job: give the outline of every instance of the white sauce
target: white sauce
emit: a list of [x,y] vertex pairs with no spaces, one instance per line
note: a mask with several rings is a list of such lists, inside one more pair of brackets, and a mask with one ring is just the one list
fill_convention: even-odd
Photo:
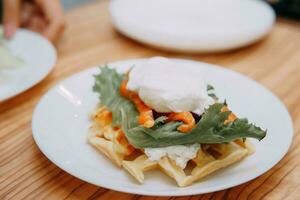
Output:
[[178,145],[160,148],[145,148],[144,151],[150,160],[155,161],[159,161],[162,157],[167,156],[174,161],[175,161],[176,165],[183,169],[186,167],[188,161],[196,157],[198,151],[200,147],[200,144],[194,144],[190,145]]
[[127,85],[127,89],[138,93],[139,97],[143,100],[144,103],[158,112],[175,112],[192,111],[200,116],[209,105],[213,104],[213,99],[207,95],[207,85],[202,76],[201,70],[186,64],[178,63],[163,57],[154,57],[135,67],[129,72],[129,80]]

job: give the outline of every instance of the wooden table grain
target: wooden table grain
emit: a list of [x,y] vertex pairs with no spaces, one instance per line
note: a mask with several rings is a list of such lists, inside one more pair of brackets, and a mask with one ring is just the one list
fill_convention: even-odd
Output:
[[[119,60],[134,58],[147,57],[159,55],[173,57],[178,57],[199,60],[220,65],[240,72],[256,80],[274,92],[284,103],[292,116],[294,127],[294,138],[293,143],[287,155],[275,166],[263,175],[249,182],[233,188],[217,192],[197,196],[174,198],[178,199],[269,199],[300,199],[300,67],[300,24],[292,21],[278,19],[270,35],[263,40],[251,46],[225,53],[198,55],[185,55],[161,51],[139,44],[115,32],[112,27],[107,9],[108,1],[102,1],[76,8],[66,13],[67,26],[64,34],[58,45],[58,60],[55,68],[49,76],[39,84],[22,94],[5,102],[0,103],[0,199],[138,199],[159,200],[171,198],[148,197],[117,192],[89,184],[70,175],[57,167],[46,158],[37,147],[32,137],[31,119],[34,108],[42,95],[59,81],[70,75],[97,64]],[[280,115],[278,119],[276,123],[280,123]]]

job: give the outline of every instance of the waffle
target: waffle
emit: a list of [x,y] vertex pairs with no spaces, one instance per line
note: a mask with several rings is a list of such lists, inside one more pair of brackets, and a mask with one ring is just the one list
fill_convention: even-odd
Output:
[[241,160],[255,151],[253,146],[249,141],[243,142],[239,141],[231,142],[227,144],[223,144],[201,145],[201,147],[198,151],[196,157],[188,162],[186,168],[182,169],[172,160],[168,157],[163,157],[158,161],[153,161],[149,160],[142,150],[134,149],[130,144],[126,143],[126,138],[121,139],[122,130],[116,128],[112,128],[111,121],[111,114],[105,107],[101,107],[96,113],[91,116],[93,123],[89,130],[87,139],[89,143],[95,147],[119,167],[124,169],[127,171],[140,183],[144,183],[144,172],[151,170],[160,170],[175,180],[178,186],[183,187],[188,186],[208,175],[218,170],[226,167]]

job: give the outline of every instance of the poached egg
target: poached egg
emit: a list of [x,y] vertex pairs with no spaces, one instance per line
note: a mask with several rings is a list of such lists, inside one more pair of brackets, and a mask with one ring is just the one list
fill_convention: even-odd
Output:
[[[144,62],[133,67],[129,73],[127,88],[128,90],[136,92],[144,103],[156,111],[165,113],[172,112],[177,112],[190,111],[200,115],[215,101],[207,94],[207,84],[204,79],[203,72],[199,69],[186,64],[179,63],[169,59],[161,57],[155,57],[149,59]],[[200,144],[192,144],[190,145],[177,145],[159,148],[145,148],[145,153],[150,160],[159,161],[162,157],[166,156],[175,161],[176,165],[183,169],[186,167],[188,161],[195,158],[200,147]]]
[[179,63],[162,57],[153,57],[138,65],[132,68],[130,72],[127,87],[128,90],[136,92],[144,103],[157,112],[169,113],[167,112],[177,112],[190,111],[200,115],[204,112],[204,110],[214,103],[213,99],[207,95],[207,85],[203,77],[201,70],[186,64]]

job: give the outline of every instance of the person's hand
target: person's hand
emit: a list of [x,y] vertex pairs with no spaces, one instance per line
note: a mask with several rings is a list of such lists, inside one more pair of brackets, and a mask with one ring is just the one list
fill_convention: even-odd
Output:
[[64,28],[64,19],[63,10],[61,5],[60,0],[7,0],[3,0],[3,7],[4,9],[3,16],[4,34],[6,38],[12,37],[16,31],[18,27],[23,27],[41,33],[48,38],[51,42],[55,42],[61,34]]

